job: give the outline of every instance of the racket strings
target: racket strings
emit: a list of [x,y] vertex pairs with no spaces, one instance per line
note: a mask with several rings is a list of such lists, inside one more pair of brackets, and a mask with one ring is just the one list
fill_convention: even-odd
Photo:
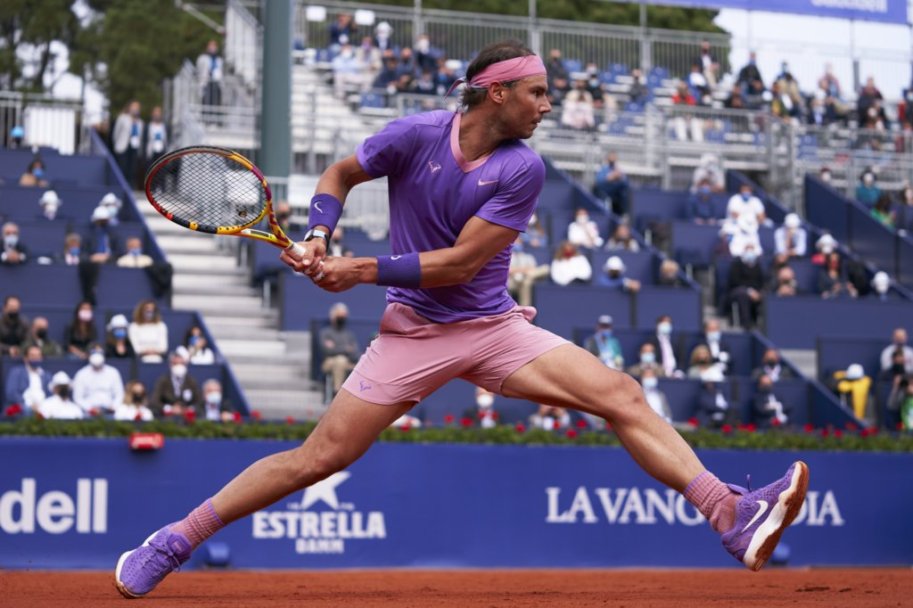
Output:
[[260,179],[244,166],[225,156],[210,152],[198,151],[173,158],[162,166],[150,180],[149,189],[151,196],[166,214],[171,214],[174,218],[199,224],[199,230],[214,231],[219,227],[249,226],[255,222],[266,204],[266,194]]

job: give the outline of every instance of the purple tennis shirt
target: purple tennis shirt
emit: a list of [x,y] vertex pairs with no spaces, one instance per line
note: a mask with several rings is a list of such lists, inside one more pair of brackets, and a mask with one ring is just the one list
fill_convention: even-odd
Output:
[[[465,160],[459,147],[459,129],[461,114],[447,111],[434,111],[394,120],[378,133],[366,139],[356,151],[357,161],[371,177],[387,176],[390,202],[390,242],[393,255],[434,250],[453,246],[464,226],[473,216],[518,231],[524,231],[535,208],[545,177],[544,163],[539,156],[519,140],[505,141],[489,155],[470,162]],[[516,306],[506,289],[510,259],[509,245],[493,257],[470,282],[460,285],[423,289],[389,287],[386,301],[408,305],[425,318],[438,323],[449,323],[503,313]]]

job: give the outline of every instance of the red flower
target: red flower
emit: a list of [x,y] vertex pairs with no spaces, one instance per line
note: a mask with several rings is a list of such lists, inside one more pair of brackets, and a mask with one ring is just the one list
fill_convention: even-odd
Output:
[[93,407],[89,409],[88,414],[91,417],[96,417],[100,415],[100,411],[97,407]]
[[454,423],[455,417],[451,414],[446,414],[443,419],[445,425],[449,425]]
[[517,433],[524,433],[526,430],[526,426],[521,422],[517,422],[514,427]]
[[142,417],[141,413],[138,412],[134,417],[134,421],[142,422]]
[[237,412],[233,412],[233,422],[237,424],[238,424],[242,423],[243,419],[241,413],[236,411]]
[[611,432],[613,429],[612,423],[607,421],[606,424],[605,429],[607,432]]
[[295,419],[291,416],[287,416],[285,419],[286,424],[291,425],[295,424]]
[[462,417],[460,421],[461,426],[464,428],[468,428],[472,426],[473,422],[472,418],[466,417]]
[[188,424],[192,424],[195,422],[196,414],[195,409],[189,408],[184,411],[183,415],[184,419]]
[[699,422],[697,418],[695,417],[690,417],[687,422],[691,426],[695,427],[699,426]]
[[810,423],[806,423],[803,428],[805,433],[813,433],[815,429],[814,430],[814,425]]
[[737,429],[740,431],[742,431],[747,432],[748,428],[748,425],[744,423],[740,423],[737,425]]
[[8,417],[15,417],[21,414],[23,410],[22,405],[15,403],[8,406],[5,411],[5,415]]
[[569,439],[573,439],[577,437],[578,435],[577,431],[571,428],[570,428],[568,429],[567,429],[565,434]]
[[837,438],[841,438],[843,435],[843,431],[839,429],[835,429],[833,432],[833,436]]
[[[746,430],[751,433],[753,433],[757,431],[757,427],[755,423],[750,423],[746,425]],[[776,423],[779,425],[779,422]]]
[[732,433],[733,429],[732,425],[727,423],[722,425],[721,429],[724,434],[728,434]]
[[404,423],[398,427],[400,431],[405,432],[406,432],[410,431],[412,427],[411,426],[408,422]]
[[896,425],[896,430],[901,431],[905,430],[904,429],[904,427],[903,422],[898,422]]
[[582,418],[577,420],[576,424],[577,428],[582,429],[584,429],[588,427],[588,423],[583,419]]
[[859,429],[858,425],[851,421],[847,421],[845,425],[846,430],[850,432],[854,432],[858,430]]
[[820,432],[821,437],[824,438],[828,437],[830,434],[829,429],[827,428],[822,428]]
[[771,420],[771,424],[773,427],[777,427],[781,426],[781,423],[779,419],[775,417],[772,419]]
[[256,421],[260,421],[262,419],[262,415],[260,411],[258,410],[252,410],[250,414],[251,418]]

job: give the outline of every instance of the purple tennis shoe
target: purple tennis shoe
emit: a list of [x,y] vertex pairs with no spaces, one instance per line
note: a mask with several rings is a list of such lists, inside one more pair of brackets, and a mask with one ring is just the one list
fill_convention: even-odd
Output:
[[167,575],[176,570],[190,557],[192,550],[191,544],[185,536],[171,531],[170,524],[152,534],[140,547],[122,554],[117,563],[115,573],[115,585],[122,595],[127,598],[139,598],[153,590]]
[[751,570],[758,571],[765,565],[776,547],[783,532],[794,520],[801,510],[806,494],[809,476],[808,466],[803,461],[797,461],[791,465],[784,477],[769,485],[753,491],[730,484],[731,489],[742,495],[736,506],[735,524],[730,530],[722,535],[722,542],[727,551]]

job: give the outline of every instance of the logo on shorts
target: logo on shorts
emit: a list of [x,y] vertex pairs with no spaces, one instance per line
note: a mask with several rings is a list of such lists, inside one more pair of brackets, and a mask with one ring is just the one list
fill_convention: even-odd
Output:
[[359,380],[359,392],[363,392],[372,388],[372,386],[364,381],[365,380]]
[[438,163],[434,161],[429,161],[428,163],[428,167],[431,173],[433,174],[441,170],[442,166]]
[[387,538],[385,516],[381,511],[358,511],[352,502],[341,502],[338,495],[339,487],[351,478],[351,472],[341,471],[304,490],[300,500],[288,503],[285,511],[260,511],[253,514],[253,539],[278,539],[285,538],[293,540],[296,554],[345,554],[346,541],[381,539]]

